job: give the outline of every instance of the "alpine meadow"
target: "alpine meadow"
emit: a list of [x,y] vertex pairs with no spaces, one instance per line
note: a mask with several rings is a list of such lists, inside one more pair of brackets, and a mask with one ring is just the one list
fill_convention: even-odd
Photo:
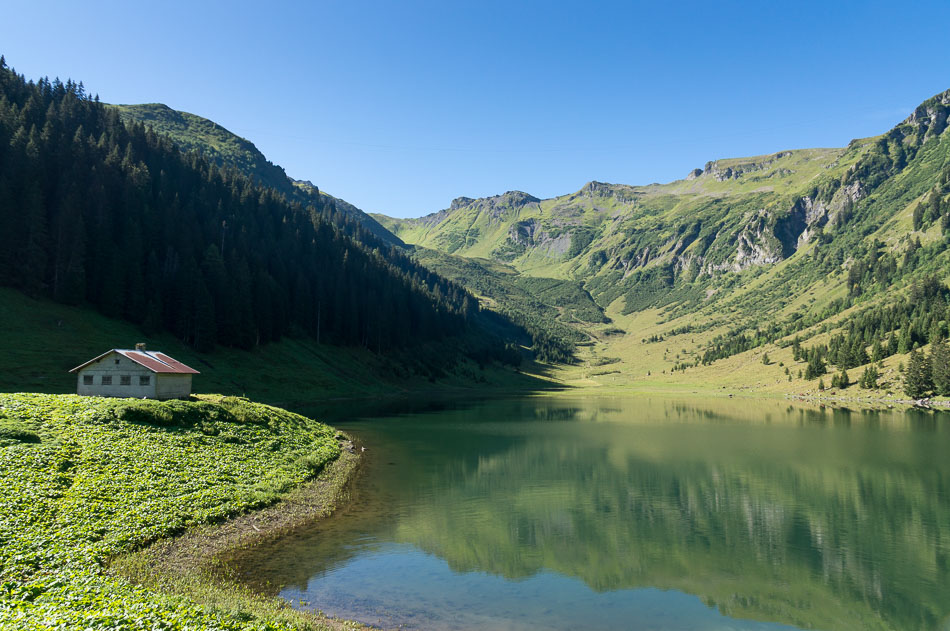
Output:
[[[383,3],[190,6],[173,1],[168,7],[59,7],[39,44],[1,24],[0,67],[0,487],[0,631],[320,631],[330,629],[533,630],[947,631],[950,627],[950,142],[950,88],[933,82],[946,6],[917,7],[913,18],[874,6],[668,7],[634,3],[399,6]],[[48,16],[26,4],[10,12],[30,26]],[[893,72],[899,48],[916,59]]]

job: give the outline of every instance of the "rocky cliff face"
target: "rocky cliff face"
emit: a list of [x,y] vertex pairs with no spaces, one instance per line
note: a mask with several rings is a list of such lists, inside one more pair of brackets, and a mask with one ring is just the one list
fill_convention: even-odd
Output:
[[903,123],[910,126],[921,135],[923,140],[942,133],[950,126],[950,89],[929,99],[916,108],[912,114]]
[[557,234],[544,230],[540,221],[534,219],[523,221],[518,221],[509,228],[508,239],[510,244],[519,249],[538,248],[545,250],[547,255],[557,259],[569,250],[571,242],[571,234],[567,232],[561,232]]

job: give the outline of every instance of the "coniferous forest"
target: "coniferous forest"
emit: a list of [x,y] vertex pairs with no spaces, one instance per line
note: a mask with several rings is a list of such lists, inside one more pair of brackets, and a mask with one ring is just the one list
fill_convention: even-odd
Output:
[[305,335],[323,343],[366,347],[377,352],[464,334],[478,310],[477,300],[458,284],[445,280],[342,218],[331,202],[317,196],[306,206],[258,184],[233,169],[221,169],[195,152],[182,153],[169,139],[140,124],[123,124],[117,112],[86,93],[82,83],[42,80],[28,82],[0,60],[0,282],[33,296],[90,306],[104,314],[140,324],[146,332],[168,331],[202,352],[220,345],[247,349],[291,335]]

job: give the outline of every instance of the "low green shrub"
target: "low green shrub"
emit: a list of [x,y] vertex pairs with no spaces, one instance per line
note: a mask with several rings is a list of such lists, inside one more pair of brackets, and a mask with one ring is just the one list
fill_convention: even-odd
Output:
[[287,411],[235,398],[202,397],[194,401],[155,401],[38,394],[0,394],[0,439],[42,443],[27,449],[0,449],[0,579],[0,629],[103,629],[286,630],[288,625],[266,617],[202,606],[184,597],[141,588],[103,572],[110,559],[199,524],[214,523],[273,502],[320,471],[341,452],[333,428]]

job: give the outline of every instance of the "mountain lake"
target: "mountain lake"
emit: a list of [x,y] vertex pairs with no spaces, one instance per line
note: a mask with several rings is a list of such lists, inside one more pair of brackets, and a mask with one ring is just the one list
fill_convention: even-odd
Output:
[[797,407],[778,400],[626,398],[570,398],[560,395],[451,403],[336,423],[364,446],[365,461],[348,503],[330,518],[236,558],[240,574],[250,584],[300,607],[385,628],[426,629],[519,629],[756,630],[775,629],[866,630],[950,630],[950,413],[858,411]]

